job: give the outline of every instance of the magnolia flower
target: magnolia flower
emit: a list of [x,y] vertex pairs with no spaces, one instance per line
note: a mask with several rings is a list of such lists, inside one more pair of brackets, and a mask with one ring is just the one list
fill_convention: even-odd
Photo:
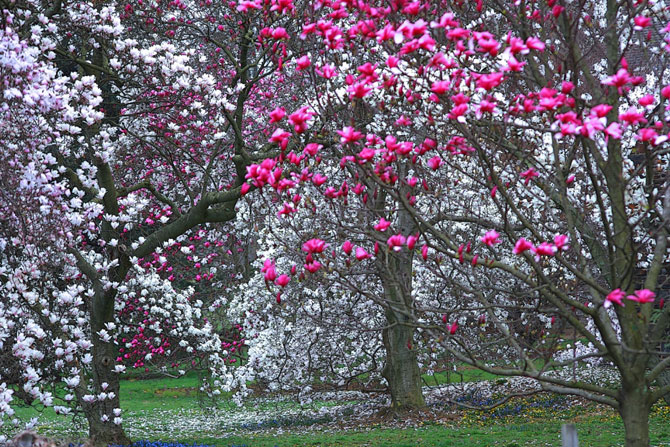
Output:
[[379,222],[379,223],[374,226],[374,230],[382,232],[389,228],[391,224],[391,223],[382,217]]
[[655,293],[647,289],[642,289],[634,292],[634,295],[629,295],[626,297],[628,300],[635,301],[641,304],[649,303],[653,303],[655,299]]
[[481,239],[482,242],[488,246],[491,247],[496,244],[502,243],[501,242],[499,238],[500,236],[498,232],[494,230],[489,230]]
[[362,261],[362,260],[370,258],[371,256],[365,249],[361,247],[357,247],[355,251],[355,256],[358,261]]
[[528,250],[532,250],[534,249],[534,245],[524,238],[523,237],[519,239],[518,239],[513,250],[514,254],[518,255]]
[[394,251],[400,251],[405,243],[406,241],[406,237],[401,234],[395,234],[397,235],[390,236],[387,241],[387,243],[388,247]]
[[620,306],[624,306],[622,299],[624,298],[625,294],[621,289],[617,288],[609,293],[606,297],[604,304],[603,304],[605,308],[609,308],[614,302],[615,303]]
[[288,275],[284,274],[282,274],[275,280],[275,284],[279,285],[281,287],[286,287],[286,285],[290,282],[290,278]]
[[321,253],[325,250],[326,245],[325,241],[318,239],[311,239],[306,242],[302,245],[302,250],[308,253]]

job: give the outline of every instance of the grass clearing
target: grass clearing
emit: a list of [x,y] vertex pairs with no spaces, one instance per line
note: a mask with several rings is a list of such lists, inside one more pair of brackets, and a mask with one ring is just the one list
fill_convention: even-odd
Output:
[[[430,408],[449,417],[423,417],[394,420],[377,417],[377,411],[384,403],[385,396],[372,396],[354,392],[339,394],[336,400],[330,393],[323,393],[313,402],[301,404],[294,396],[280,395],[251,399],[242,407],[236,406],[228,394],[216,402],[217,408],[203,408],[198,376],[192,374],[177,379],[168,377],[147,379],[131,378],[122,382],[121,396],[125,428],[132,439],[205,444],[221,447],[236,446],[256,447],[317,446],[454,446],[489,446],[510,447],[533,446],[560,446],[560,427],[562,423],[576,423],[581,443],[586,446],[609,447],[623,446],[623,426],[617,414],[612,410],[564,396],[540,395],[524,399],[515,399],[490,411],[465,410],[458,408]],[[75,426],[70,418],[55,415],[50,409],[40,414],[38,432],[65,439],[84,437],[83,425]],[[651,422],[652,446],[670,446],[670,407],[656,405]],[[434,377],[440,383],[454,383],[454,375],[440,373]],[[478,395],[469,395],[462,402],[486,404]],[[39,415],[34,409],[24,408],[17,411],[22,417]],[[477,377],[473,372],[465,369],[459,382]]]

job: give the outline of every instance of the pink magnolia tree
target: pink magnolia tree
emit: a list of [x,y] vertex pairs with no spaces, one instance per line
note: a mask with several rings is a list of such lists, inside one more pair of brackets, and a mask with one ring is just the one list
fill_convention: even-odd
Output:
[[[547,391],[578,395],[617,408],[624,422],[627,446],[649,445],[648,418],[651,405],[670,391],[665,378],[669,361],[661,348],[667,337],[668,310],[664,305],[667,284],[669,207],[667,102],[670,95],[666,73],[668,20],[665,10],[655,3],[579,2],[477,2],[448,5],[417,1],[386,4],[318,2],[320,16],[302,26],[302,35],[324,46],[302,64],[316,79],[309,107],[321,130],[309,133],[286,118],[270,115],[285,156],[249,167],[248,184],[265,188],[267,177],[282,159],[295,166],[290,189],[272,185],[285,203],[282,215],[306,216],[295,209],[305,207],[316,221],[326,219],[341,231],[314,225],[314,236],[301,235],[302,267],[297,274],[308,278],[322,275],[344,279],[362,265],[384,275],[379,302],[391,315],[391,332],[409,331],[394,343],[410,347],[414,330],[433,335],[432,339],[460,361],[497,374],[535,377]],[[561,375],[564,366],[597,361],[615,370],[617,378],[608,384],[596,376]],[[264,270],[275,293],[285,286],[286,264],[270,259]],[[559,349],[566,334],[582,340],[568,357]],[[329,136],[331,145],[322,147],[311,138]],[[271,265],[283,265],[272,279],[266,273]],[[316,186],[323,199],[307,201]],[[337,205],[320,207],[321,200]]]
[[3,94],[1,105],[3,135],[0,255],[1,294],[9,299],[0,302],[0,419],[7,429],[22,422],[12,417],[18,401],[35,406],[53,406],[59,414],[84,414],[92,443],[127,443],[119,401],[119,377],[127,368],[172,365],[177,371],[201,365],[212,370],[211,388],[226,390],[237,386],[228,370],[244,343],[233,323],[223,328],[209,317],[216,311],[206,294],[239,273],[226,264],[245,250],[239,247],[249,231],[248,226],[237,234],[222,225],[235,219],[237,202],[242,195],[255,193],[242,185],[246,166],[280,152],[266,141],[273,135],[262,117],[300,92],[300,82],[291,82],[291,72],[281,71],[300,47],[286,32],[300,12],[289,2],[280,4],[191,2],[27,1],[4,3],[0,35]]

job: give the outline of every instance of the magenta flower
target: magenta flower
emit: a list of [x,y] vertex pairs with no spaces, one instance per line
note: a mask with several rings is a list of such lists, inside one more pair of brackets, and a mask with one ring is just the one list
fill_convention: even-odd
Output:
[[362,260],[370,258],[371,256],[365,249],[361,247],[357,247],[355,251],[355,256],[358,261],[362,261]]
[[390,227],[391,223],[382,217],[379,222],[379,223],[374,226],[374,230],[382,232],[384,231]]
[[528,185],[530,181],[534,178],[539,176],[539,173],[535,170],[536,169],[532,167],[527,170],[521,173],[520,176],[525,179],[524,184],[524,185]]
[[314,253],[321,253],[325,250],[326,245],[325,241],[318,239],[311,239],[303,244],[302,249],[304,251],[311,254]]
[[395,234],[397,235],[390,236],[387,241],[388,248],[394,251],[400,251],[405,243],[406,241],[406,237],[401,234]]
[[498,232],[494,230],[489,230],[481,239],[482,242],[488,246],[491,247],[497,244],[501,243],[499,236],[500,236]]
[[554,244],[559,251],[564,251],[568,249],[569,247],[568,243],[569,241],[569,236],[560,234],[554,237]]
[[542,242],[541,244],[531,249],[536,255],[536,261],[539,261],[540,256],[552,256],[557,252],[557,247],[550,243],[546,242]]
[[620,306],[624,306],[622,299],[624,298],[625,294],[621,289],[617,288],[609,293],[606,297],[606,300],[604,304],[604,308],[608,308],[614,303]]
[[655,299],[655,293],[647,289],[642,289],[634,292],[634,295],[629,295],[626,297],[628,300],[635,301],[641,304],[649,303],[653,303]]
[[304,264],[304,268],[311,273],[316,273],[322,266],[319,262],[314,260],[315,261],[309,262],[311,263]]
[[286,114],[285,108],[283,107],[278,107],[276,108],[270,112],[270,124],[281,121],[284,117]]
[[408,236],[407,239],[407,246],[409,250],[413,250],[419,238],[419,234],[417,233],[418,234]]
[[290,282],[290,278],[287,274],[283,274],[276,278],[275,283],[276,284],[283,288],[284,287]]
[[354,143],[361,139],[363,136],[361,132],[359,132],[352,127],[348,126],[341,130],[337,130],[337,132],[341,137],[341,143],[344,144],[350,143]]

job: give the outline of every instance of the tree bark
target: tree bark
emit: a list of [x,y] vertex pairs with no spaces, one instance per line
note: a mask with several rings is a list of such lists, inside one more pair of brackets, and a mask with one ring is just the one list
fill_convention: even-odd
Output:
[[[96,400],[90,403],[82,402],[82,406],[89,425],[89,439],[91,444],[97,446],[106,446],[110,444],[123,445],[130,445],[130,440],[125,433],[121,424],[114,423],[114,409],[120,409],[120,382],[118,374],[113,369],[115,356],[118,352],[113,344],[103,342],[94,336],[92,371],[93,384]],[[101,392],[106,394],[106,398],[100,399]]]
[[[392,410],[404,410],[425,407],[425,402],[422,392],[421,377],[416,352],[414,348],[414,335],[415,329],[412,325],[412,316],[414,312],[414,303],[412,295],[412,267],[413,255],[411,250],[397,252],[389,251],[380,270],[383,284],[385,302],[387,307],[385,312],[387,325],[382,334],[383,341],[386,352],[386,361],[382,374],[388,384],[392,401]],[[402,234],[412,234],[416,229],[410,214],[406,211],[399,211],[398,222]]]
[[649,436],[649,421],[650,405],[647,398],[647,394],[639,390],[632,390],[628,391],[624,390],[620,402],[619,412],[623,420],[625,432],[625,447],[649,447],[650,443]]
[[[658,385],[663,386],[665,386],[670,385],[670,370],[667,370],[662,373],[659,376],[657,380]],[[670,406],[670,393],[668,393],[663,396],[663,398],[667,406]]]
[[388,384],[392,400],[391,405],[392,409],[404,410],[425,407],[425,402],[422,392],[420,372],[418,366],[416,353],[411,347],[414,329],[406,326],[395,325],[383,330],[383,341],[386,351],[386,362],[382,374]]

